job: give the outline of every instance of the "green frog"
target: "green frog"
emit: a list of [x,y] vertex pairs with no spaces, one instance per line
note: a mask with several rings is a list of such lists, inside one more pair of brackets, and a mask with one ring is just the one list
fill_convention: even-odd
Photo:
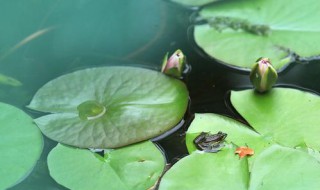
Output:
[[221,149],[224,145],[224,141],[227,136],[227,134],[220,131],[216,134],[212,134],[204,132],[200,133],[194,140],[193,142],[199,151],[200,150],[201,150],[205,152],[215,153],[221,150]]

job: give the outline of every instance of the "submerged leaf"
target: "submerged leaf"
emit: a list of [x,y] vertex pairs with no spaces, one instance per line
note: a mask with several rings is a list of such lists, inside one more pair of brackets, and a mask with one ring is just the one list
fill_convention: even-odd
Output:
[[62,143],[79,147],[92,148],[111,148],[118,147],[130,144],[154,137],[161,134],[175,126],[182,118],[187,108],[188,100],[188,92],[185,85],[180,81],[164,75],[162,73],[145,69],[130,67],[102,67],[98,68],[85,69],[64,75],[47,83],[36,94],[28,107],[40,111],[53,113],[39,118],[38,117],[35,121],[45,135],[52,139]]
[[155,184],[163,171],[165,164],[164,157],[157,147],[151,142],[145,142],[110,151],[103,157],[88,150],[74,148],[58,144],[50,153],[48,157],[48,164],[51,176],[60,184],[68,188],[76,190],[86,190],[91,189],[98,190],[102,190],[106,189],[111,190],[143,190],[147,189]]
[[229,65],[246,69],[250,69],[253,65],[257,57],[269,57],[273,62],[275,69],[280,69],[293,60],[294,53],[302,57],[310,57],[320,55],[320,45],[314,42],[320,40],[320,25],[315,24],[320,18],[320,5],[317,0],[297,0],[293,3],[289,0],[258,0],[254,1],[240,0],[236,1],[222,1],[205,7],[199,12],[200,18],[207,21],[207,24],[196,25],[194,31],[194,37],[197,44],[209,55]]
[[40,156],[42,151],[43,143],[41,132],[33,122],[32,118],[22,111],[8,104],[0,103],[0,138],[1,136],[0,145],[0,174],[1,178],[0,183],[0,189],[6,189],[18,183],[24,179],[32,170]]
[[0,84],[4,85],[15,86],[15,87],[20,86],[23,84],[18,80],[9,76],[7,76],[3,74],[0,73]]

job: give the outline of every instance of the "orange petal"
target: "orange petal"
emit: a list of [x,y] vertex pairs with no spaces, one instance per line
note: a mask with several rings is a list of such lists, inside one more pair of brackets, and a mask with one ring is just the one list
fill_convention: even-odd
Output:
[[239,158],[242,158],[248,155],[250,155],[250,156],[254,154],[254,150],[248,147],[239,147],[235,150],[235,154],[239,154]]

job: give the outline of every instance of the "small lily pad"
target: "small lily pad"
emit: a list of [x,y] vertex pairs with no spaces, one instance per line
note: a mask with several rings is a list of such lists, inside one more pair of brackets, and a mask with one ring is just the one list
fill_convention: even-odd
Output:
[[280,1],[274,0],[259,0],[254,2],[245,0],[239,0],[235,1],[224,1],[204,7],[199,13],[199,19],[207,20],[207,24],[196,25],[194,31],[194,37],[197,44],[209,55],[229,65],[239,67],[243,69],[248,69],[252,67],[256,59],[261,56],[270,58],[275,68],[279,70],[294,59],[292,55],[295,53],[301,57],[310,57],[320,55],[320,45],[313,42],[320,41],[320,25],[315,24],[320,18],[320,5],[317,0],[297,0],[293,3],[289,0],[284,0]]
[[26,177],[31,172],[37,161],[40,157],[42,151],[43,145],[43,141],[41,133],[37,126],[33,122],[32,118],[22,111],[8,104],[0,103],[0,134],[1,138],[0,143],[0,150],[1,154],[0,159],[0,174],[1,178],[0,183],[0,189],[6,189],[18,183]]
[[122,146],[145,140],[161,134],[175,126],[183,117],[187,108],[188,100],[188,92],[185,85],[180,81],[151,70],[132,67],[118,67],[105,67],[85,69],[61,76],[49,82],[40,89],[36,94],[28,107],[39,111],[53,113],[39,118],[38,117],[35,121],[45,135],[52,139],[62,143],[74,146],[86,148],[113,148]]
[[265,138],[270,139],[279,144],[290,147],[302,147],[306,146],[313,149],[320,150],[320,143],[319,139],[320,129],[319,125],[320,121],[319,113],[320,107],[320,96],[299,90],[287,88],[275,88],[267,93],[263,94],[257,93],[253,90],[233,91],[231,93],[231,103],[238,112],[255,130]]
[[58,183],[68,188],[76,190],[86,190],[90,189],[101,190],[107,189],[110,190],[145,190],[153,186],[157,181],[161,175],[165,165],[164,157],[157,147],[150,141],[139,143],[114,150],[110,150],[103,157],[88,150],[69,147],[61,144],[58,144],[49,154],[48,159],[48,163],[50,174]]

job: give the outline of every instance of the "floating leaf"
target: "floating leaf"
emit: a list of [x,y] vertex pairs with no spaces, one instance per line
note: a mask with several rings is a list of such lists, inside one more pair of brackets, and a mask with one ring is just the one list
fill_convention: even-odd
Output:
[[268,190],[272,189],[309,190],[314,190],[320,188],[320,164],[315,158],[308,154],[304,152],[297,150],[276,145],[274,145],[260,154],[258,158],[256,158],[251,172],[251,177],[250,186],[249,190]]
[[145,142],[110,151],[106,153],[103,157],[88,150],[69,147],[59,144],[51,151],[48,157],[48,163],[50,174],[58,183],[68,188],[76,190],[86,190],[91,189],[98,190],[102,190],[106,189],[111,190],[145,190],[154,185],[160,176],[164,168],[165,163],[163,155],[151,141]]
[[15,87],[23,85],[22,84],[22,83],[16,79],[9,76],[7,76],[3,74],[0,73],[0,84],[4,85],[15,86]]
[[313,149],[320,150],[320,143],[319,139],[320,129],[319,125],[320,121],[319,113],[320,107],[320,99],[317,95],[293,89],[285,88],[275,88],[268,93],[264,94],[255,93],[253,90],[232,91],[231,96],[231,103],[235,108],[255,130],[265,138],[272,139],[279,144],[290,147],[305,146]]
[[195,152],[188,156],[181,159],[167,171],[161,180],[159,190],[175,190],[179,189],[188,190],[200,190],[215,189],[219,190],[224,189],[229,189],[246,190],[248,186],[249,178],[249,174],[248,170],[247,159],[240,159],[234,154],[235,148],[225,148],[217,153],[205,153]]
[[22,111],[8,104],[0,103],[0,134],[1,138],[0,143],[0,150],[1,154],[0,159],[0,174],[1,178],[0,183],[0,189],[6,189],[18,183],[26,177],[31,171],[39,158],[41,154],[43,145],[43,141],[41,133],[37,126],[33,122],[32,118],[30,117]]
[[217,153],[203,153],[195,152],[177,162],[163,177],[160,184],[160,190],[182,189],[186,190],[191,189],[204,190],[209,189],[213,190],[230,189],[260,190],[279,189],[289,189],[298,190],[302,189],[311,190],[317,189],[320,185],[320,164],[314,157],[303,151],[276,145],[272,145],[256,157],[249,175],[247,161],[247,157],[240,159],[234,154],[234,148],[225,148],[221,151]]
[[[319,144],[317,137],[320,131],[316,126],[320,121],[317,113],[320,107],[320,100],[318,96],[313,94],[297,90],[285,88],[275,88],[271,92],[263,94],[257,93],[252,90],[236,91],[231,93],[231,101],[236,109],[250,124],[257,132],[230,118],[213,114],[196,114],[187,132],[186,137],[187,147],[191,155],[184,158],[172,167],[164,176],[160,184],[160,189],[179,189],[179,186],[184,185],[182,189],[247,189],[251,190],[270,189],[304,189],[313,190],[319,187],[320,172],[319,153],[312,150],[312,148],[317,148]],[[226,144],[234,144],[239,147],[230,150],[228,146],[216,153],[207,153],[196,151],[193,142],[194,138],[203,132],[217,133],[219,131],[228,134],[226,139]],[[230,157],[235,157],[238,152],[242,158],[237,160],[243,160],[249,161],[249,165],[237,165],[235,160],[230,161]],[[234,178],[250,172],[250,177],[233,180]],[[297,149],[279,146],[282,145],[294,147],[300,147]],[[209,183],[217,178],[219,181],[215,183]],[[231,167],[226,169],[224,164],[228,164]],[[206,160],[201,157],[212,157]],[[254,155],[251,157],[245,157],[245,155]],[[244,144],[250,146],[248,147],[242,146]],[[212,163],[218,164],[212,167]]]
[[253,2],[245,0],[239,0],[235,1],[224,1],[210,5],[204,8],[199,12],[200,18],[209,22],[206,24],[195,26],[194,35],[196,43],[209,55],[221,61],[230,65],[247,69],[251,68],[257,58],[262,56],[270,58],[275,68],[279,70],[292,60],[292,54],[293,52],[302,57],[308,57],[320,55],[320,45],[313,42],[320,41],[320,25],[315,24],[320,18],[320,5],[317,0],[298,0],[293,3],[289,0],[284,0],[280,1],[274,0],[258,0]]
[[35,121],[45,135],[52,139],[62,143],[79,147],[92,148],[112,148],[126,145],[154,137],[174,127],[182,118],[186,110],[188,101],[188,92],[185,85],[180,81],[166,76],[159,72],[145,69],[130,67],[101,67],[97,68],[86,69],[67,74],[49,82],[40,89],[35,95],[29,106],[31,108],[40,111],[54,113],[36,119]]

